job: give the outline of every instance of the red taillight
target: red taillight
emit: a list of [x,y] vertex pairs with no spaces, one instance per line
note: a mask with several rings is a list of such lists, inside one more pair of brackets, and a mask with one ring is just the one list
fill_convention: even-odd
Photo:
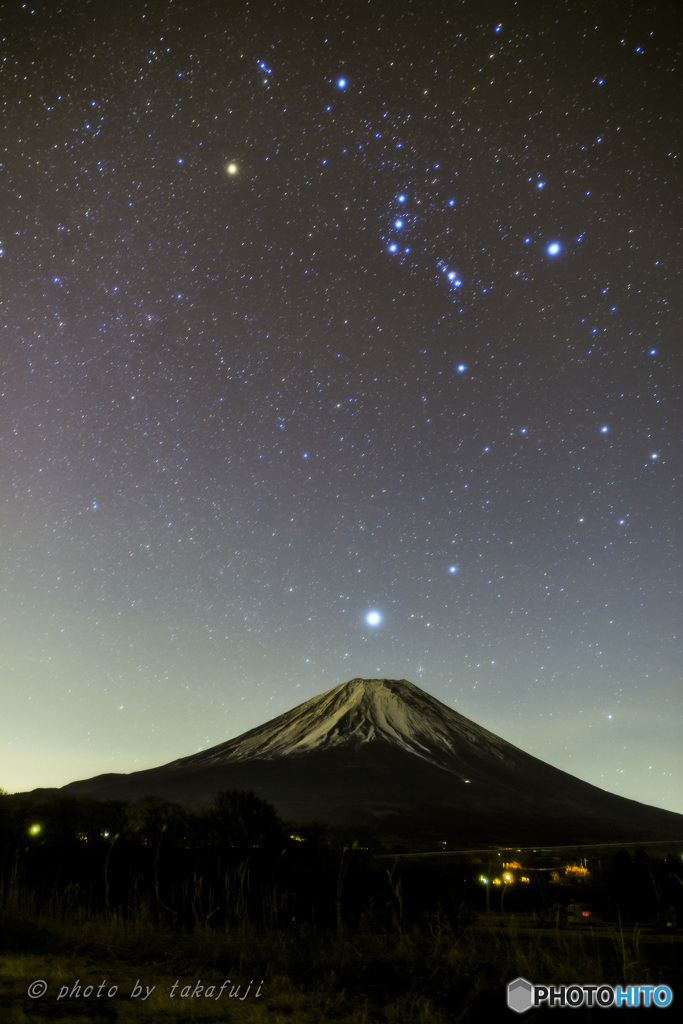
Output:
[[590,911],[585,910],[583,911],[582,912],[582,916],[585,917],[589,917],[590,915]]

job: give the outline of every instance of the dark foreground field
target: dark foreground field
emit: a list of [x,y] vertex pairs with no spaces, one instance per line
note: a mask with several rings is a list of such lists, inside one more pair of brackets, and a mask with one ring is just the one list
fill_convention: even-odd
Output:
[[[257,802],[233,795],[201,825],[161,802],[107,809],[112,829],[92,820],[93,808],[76,801],[55,809],[4,804],[0,938],[0,1020],[5,1024],[31,1022],[234,1022],[250,1024],[345,1022],[349,1024],[424,1024],[507,1019],[551,1019],[561,1011],[539,1008],[520,1018],[506,1008],[506,984],[520,975],[538,984],[666,984],[674,989],[674,1005],[646,1012],[674,1020],[683,981],[683,940],[677,922],[683,908],[681,847],[586,850],[497,851],[411,855],[358,846],[360,839],[316,829],[304,833],[285,828]],[[573,1020],[600,1020],[618,1010],[573,1010]],[[261,839],[255,843],[254,820],[260,821]],[[573,916],[577,904],[590,916]]]

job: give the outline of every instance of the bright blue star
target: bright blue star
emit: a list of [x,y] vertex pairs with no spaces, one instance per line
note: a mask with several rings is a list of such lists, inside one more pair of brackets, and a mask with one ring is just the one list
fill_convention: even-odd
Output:
[[367,613],[365,617],[365,620],[368,625],[372,627],[376,627],[380,625],[382,621],[382,615],[377,611],[374,610]]
[[600,432],[603,434],[607,434],[609,431],[609,427],[607,426],[603,426],[600,428]]
[[394,228],[398,230],[402,229],[404,225],[404,224],[403,220],[397,218],[394,222]]
[[395,243],[391,243],[388,247],[388,251],[391,253],[395,253],[397,251],[398,247]]
[[406,202],[406,197],[404,194],[400,194],[397,198],[397,201],[402,204]]
[[561,251],[561,245],[557,242],[553,242],[548,245],[546,250],[549,256],[554,256],[558,255]]
[[456,369],[458,373],[463,373],[465,372],[467,368],[465,364],[459,364]]
[[343,90],[347,87],[347,80],[342,77],[338,79],[336,84],[338,89]]
[[457,573],[459,568],[455,565],[451,565],[448,569],[449,574],[453,575]]

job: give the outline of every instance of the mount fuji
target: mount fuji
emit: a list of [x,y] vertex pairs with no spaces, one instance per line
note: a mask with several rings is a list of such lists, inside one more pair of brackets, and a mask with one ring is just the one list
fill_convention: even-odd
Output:
[[460,843],[534,844],[683,839],[683,816],[613,795],[567,774],[526,753],[468,719],[406,680],[353,679],[309,700],[262,725],[224,743],[157,768],[128,774],[108,774],[66,785],[59,792],[98,799],[132,799],[153,794],[190,806],[205,806],[222,789],[250,790],[273,804],[286,819],[369,826],[382,836],[414,841]]

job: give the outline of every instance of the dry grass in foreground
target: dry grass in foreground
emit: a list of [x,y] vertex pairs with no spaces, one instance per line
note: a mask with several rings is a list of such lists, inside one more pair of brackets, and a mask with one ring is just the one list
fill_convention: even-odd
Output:
[[[157,926],[141,912],[128,921],[116,916],[90,917],[61,910],[32,917],[28,907],[15,907],[2,919],[0,998],[3,1024],[98,1022],[141,1024],[229,1021],[239,1024],[323,1024],[451,1024],[474,1021],[487,1014],[497,1018],[504,1008],[507,982],[520,975],[541,983],[621,982],[641,983],[666,981],[646,959],[636,933],[618,938],[558,931],[550,936],[518,931],[512,918],[506,927],[489,926],[485,916],[455,926],[437,913],[406,929],[397,914],[391,927],[380,929],[368,918],[352,931],[340,921],[336,929],[318,930],[307,925],[260,929],[247,922],[220,930],[199,924],[190,931]],[[47,984],[45,995],[31,999],[27,991],[39,979]]]

